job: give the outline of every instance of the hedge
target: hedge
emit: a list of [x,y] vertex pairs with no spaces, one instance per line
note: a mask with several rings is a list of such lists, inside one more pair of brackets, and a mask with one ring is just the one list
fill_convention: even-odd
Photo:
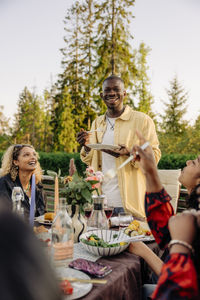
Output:
[[[43,170],[52,170],[58,172],[59,168],[61,171],[61,175],[68,175],[69,166],[69,162],[71,158],[74,158],[77,170],[81,176],[86,169],[86,165],[80,160],[80,156],[79,153],[69,153],[61,152],[49,153],[41,152],[39,153],[40,157],[40,163]],[[196,155],[191,155],[187,154],[183,155],[179,154],[163,154],[161,160],[159,161],[158,168],[161,169],[175,169],[184,168],[187,160],[194,159],[196,158]],[[0,160],[1,158],[4,152],[0,152]]]

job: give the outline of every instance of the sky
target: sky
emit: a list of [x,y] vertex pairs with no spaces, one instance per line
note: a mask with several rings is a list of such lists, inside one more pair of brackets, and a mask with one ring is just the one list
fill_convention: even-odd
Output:
[[[63,21],[67,10],[74,1],[72,0],[0,0],[0,105],[4,106],[4,115],[12,120],[17,110],[17,103],[19,95],[26,85],[32,92],[33,88],[37,94],[42,95],[43,90],[50,87],[52,82],[55,82],[58,74],[62,71],[61,66],[62,55],[59,49],[63,47],[64,25]],[[176,76],[184,88],[188,93],[187,112],[185,119],[192,124],[196,118],[200,113],[200,91],[199,87],[200,73],[200,61],[199,57],[200,49],[200,0],[136,0],[133,12],[135,17],[131,24],[131,32],[134,37],[133,43],[133,47],[137,48],[142,41],[152,49],[148,57],[149,75],[151,83],[151,91],[154,97],[154,104],[153,108],[156,113],[163,113],[164,106],[161,100],[167,101],[168,99],[166,91],[169,87],[169,82]]]

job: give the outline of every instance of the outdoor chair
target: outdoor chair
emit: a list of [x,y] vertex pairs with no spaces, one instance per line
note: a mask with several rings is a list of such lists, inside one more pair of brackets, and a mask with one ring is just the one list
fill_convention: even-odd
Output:
[[163,169],[164,170],[159,169],[161,170],[158,170],[159,177],[163,186],[171,197],[172,198],[171,203],[174,209],[174,211],[176,214],[178,202],[180,191],[180,184],[178,180],[179,177],[181,172],[181,169],[174,170],[174,169],[167,170]]

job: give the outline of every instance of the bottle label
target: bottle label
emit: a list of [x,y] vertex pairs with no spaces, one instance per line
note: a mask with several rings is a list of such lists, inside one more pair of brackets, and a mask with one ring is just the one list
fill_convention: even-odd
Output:
[[102,210],[102,204],[100,203],[94,203],[94,210]]

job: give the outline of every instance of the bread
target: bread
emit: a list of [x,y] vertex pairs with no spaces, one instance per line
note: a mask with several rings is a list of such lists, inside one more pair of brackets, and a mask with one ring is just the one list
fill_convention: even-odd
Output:
[[51,212],[48,212],[44,214],[44,220],[54,221],[53,220],[55,216],[55,213]]

